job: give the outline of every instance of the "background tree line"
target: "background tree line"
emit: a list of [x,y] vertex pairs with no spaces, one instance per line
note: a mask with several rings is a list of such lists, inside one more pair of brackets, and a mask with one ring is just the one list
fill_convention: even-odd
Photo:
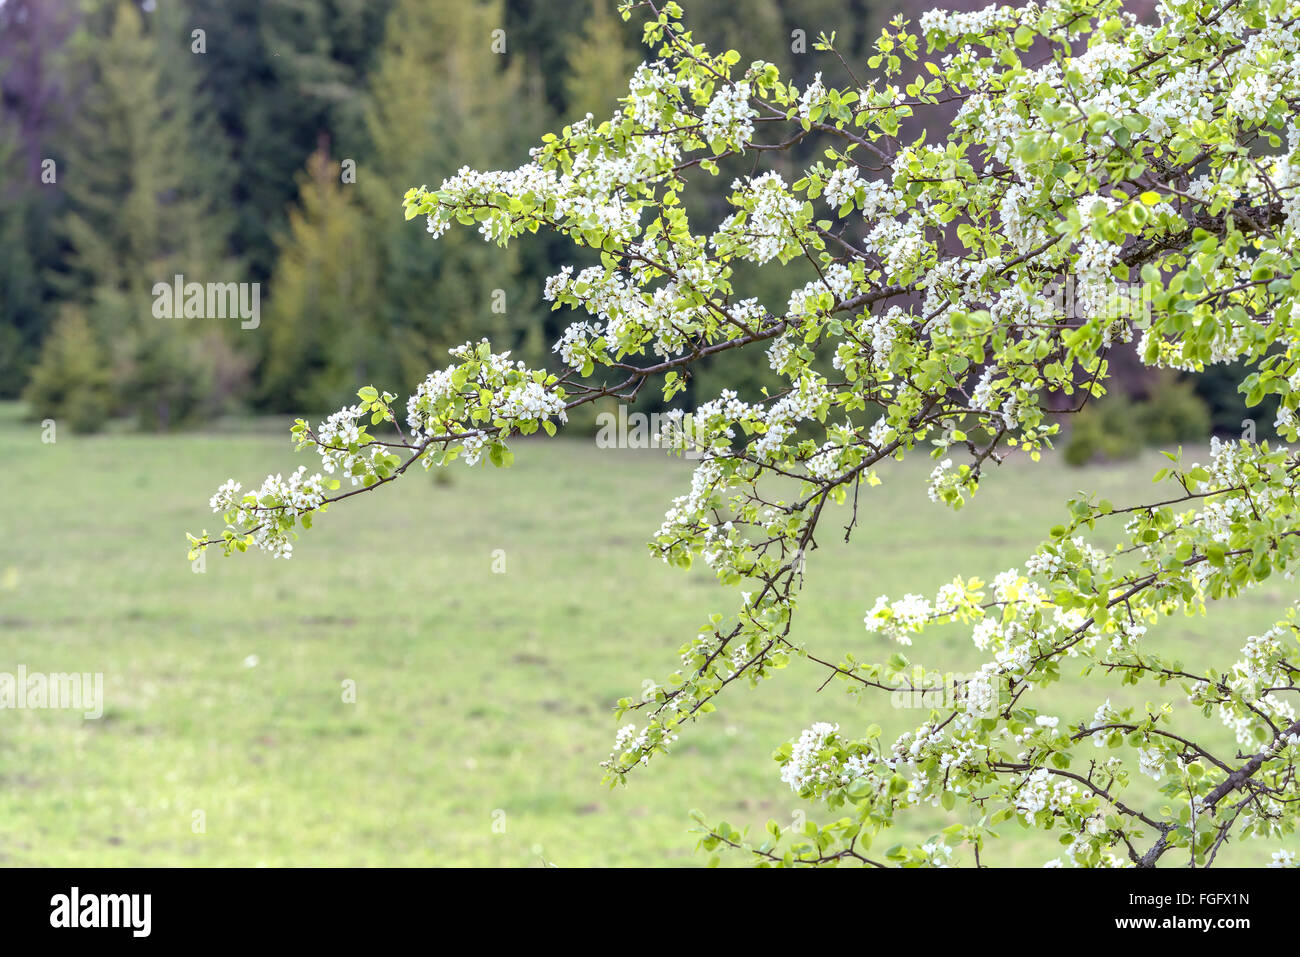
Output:
[[[541,300],[542,281],[562,264],[594,262],[551,238],[514,246],[505,255],[459,230],[432,244],[419,222],[404,222],[399,201],[409,186],[436,182],[463,166],[517,166],[544,131],[586,115],[608,116],[636,64],[646,57],[637,22],[623,23],[612,0],[551,4],[528,0],[0,0],[0,397],[25,399],[30,413],[90,430],[114,419],[151,429],[173,428],[242,412],[315,412],[340,406],[365,382],[402,393],[446,360],[447,347],[485,335],[537,363],[566,319]],[[901,5],[894,0],[690,0],[687,20],[704,43],[776,63],[799,83],[840,66],[812,48],[819,32],[833,32],[853,62],[864,63],[881,28]],[[188,281],[261,283],[262,319],[255,333],[230,320],[155,318],[150,289],[178,274]],[[1208,427],[1205,399],[1222,428],[1234,428],[1241,403],[1227,383],[1179,405],[1179,434]],[[796,263],[743,276],[744,285],[772,310],[782,310],[789,288],[810,279]],[[725,216],[730,182],[747,170],[725,166],[717,178],[700,177],[691,214],[706,225]],[[759,389],[766,377],[765,358],[757,352],[717,360],[717,378]],[[1160,397],[1170,383],[1151,380],[1134,366],[1128,391]],[[782,158],[790,175],[814,159],[795,150]],[[698,395],[710,394],[708,368],[693,383]]]

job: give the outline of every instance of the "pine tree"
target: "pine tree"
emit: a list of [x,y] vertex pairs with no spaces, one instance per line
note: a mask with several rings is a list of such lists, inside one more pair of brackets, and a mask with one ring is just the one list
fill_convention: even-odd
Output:
[[[201,92],[211,104],[220,140],[231,145],[236,173],[230,185],[234,213],[233,242],[253,280],[267,280],[277,257],[277,239],[287,226],[287,213],[296,201],[296,177],[324,134],[329,136],[338,156],[359,158],[366,152],[364,114],[366,80],[383,34],[384,19],[393,0],[184,0],[173,19],[188,51],[188,32],[197,26],[206,30],[207,53],[191,58],[201,75]],[[178,4],[159,4],[154,17]]]
[[592,10],[582,34],[576,38],[568,51],[566,85],[568,119],[578,119],[590,112],[598,122],[608,117],[616,107],[618,98],[626,95],[629,79],[635,69],[637,60],[634,52],[624,42],[624,25],[612,9],[611,0],[592,0]]
[[46,339],[40,358],[32,370],[30,379],[22,395],[31,416],[37,420],[49,417],[64,421],[76,432],[97,431],[113,408],[114,398],[110,372],[102,361],[102,345],[90,327],[83,307],[66,305]]
[[355,186],[341,183],[340,166],[321,149],[310,157],[306,171],[300,178],[300,204],[289,214],[289,231],[282,241],[272,280],[267,322],[268,351],[260,382],[266,406],[278,409],[304,411],[333,409],[345,404],[358,385],[370,379],[374,362],[370,335],[375,329],[376,296],[374,251],[366,233]]
[[8,0],[0,5],[0,248],[4,251],[0,258],[0,397],[16,397],[25,383],[55,314],[44,275],[61,256],[60,239],[47,223],[62,213],[63,197],[58,183],[59,157],[55,141],[67,118],[75,113],[76,92],[64,71],[68,37],[75,21],[74,0]]
[[[782,20],[781,5],[777,0],[694,0],[685,5],[686,15],[685,22],[697,42],[703,42],[711,50],[733,49],[744,52],[747,61],[760,58],[771,61],[781,67],[784,75],[791,61],[790,38]],[[811,42],[819,31],[819,27],[812,32]]]
[[155,283],[169,280],[178,273],[200,282],[236,279],[219,260],[226,244],[202,187],[210,181],[196,157],[193,131],[200,125],[194,113],[203,106],[192,85],[181,82],[176,74],[166,79],[157,38],[144,30],[140,13],[133,4],[120,0],[113,7],[109,34],[82,45],[86,59],[82,66],[90,83],[83,106],[70,134],[69,157],[61,178],[72,207],[62,223],[70,250],[66,270],[53,279],[67,300],[84,307],[91,329],[114,370],[120,409],[136,414],[144,426],[169,427],[202,409],[210,381],[209,360],[229,352],[225,332],[202,321],[154,318],[151,291]]
[[10,130],[0,124],[0,248],[6,251],[0,258],[0,395],[13,395],[27,377],[27,368],[33,360],[34,340],[45,324],[43,286],[32,255],[33,219],[37,212],[35,190],[22,167],[22,161],[8,136]]
[[378,328],[387,367],[375,384],[398,391],[411,387],[430,370],[447,364],[446,349],[469,339],[491,338],[497,346],[536,353],[543,314],[540,275],[527,282],[517,247],[503,252],[473,236],[447,236],[450,242],[431,243],[420,221],[405,222],[400,200],[409,187],[442,180],[467,163],[501,167],[521,164],[546,118],[538,84],[529,82],[521,56],[511,52],[507,33],[505,54],[492,52],[493,31],[503,28],[501,3],[428,4],[422,0],[399,0],[389,18],[385,42],[372,83],[368,126],[373,146],[373,161],[359,169],[358,177],[380,258]]
[[191,135],[195,125],[193,92],[164,82],[155,38],[144,32],[140,14],[131,3],[118,1],[110,34],[86,45],[88,59],[84,66],[91,86],[71,134],[70,154],[63,180],[73,206],[63,224],[71,247],[68,272],[59,283],[69,298],[87,300],[103,289],[125,292],[152,286],[172,266],[202,267],[216,259],[224,243],[208,229],[208,201],[189,173],[196,166]]

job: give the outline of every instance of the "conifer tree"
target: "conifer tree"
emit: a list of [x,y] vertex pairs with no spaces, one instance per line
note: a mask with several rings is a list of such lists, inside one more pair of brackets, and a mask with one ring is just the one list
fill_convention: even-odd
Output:
[[33,368],[23,395],[32,417],[39,420],[49,417],[65,420],[76,432],[96,431],[113,408],[114,398],[110,372],[101,360],[102,346],[87,321],[84,307],[69,305],[64,307],[46,339],[39,360]]
[[21,392],[54,313],[44,275],[61,256],[60,239],[46,224],[61,213],[63,199],[58,182],[59,156],[55,141],[67,118],[74,114],[76,93],[65,68],[67,40],[75,18],[75,0],[8,0],[0,5],[0,247],[5,253],[0,258],[0,396],[11,397]]
[[282,240],[268,306],[267,335],[269,346],[261,382],[268,404],[278,408],[323,409],[348,397],[351,381],[368,376],[374,361],[367,344],[375,328],[374,318],[377,307],[373,245],[369,242],[355,186],[341,182],[340,165],[321,149],[311,156],[300,182],[300,203],[289,215],[289,232]]
[[589,112],[599,121],[607,117],[617,106],[617,99],[626,93],[627,80],[636,66],[636,53],[624,43],[624,26],[613,10],[610,0],[592,0],[592,9],[583,31],[570,45],[567,58],[566,90],[568,102],[568,119],[579,119]]
[[26,378],[25,368],[30,359],[32,336],[38,330],[43,318],[42,284],[35,264],[30,241],[32,237],[33,189],[9,137],[12,129],[0,124],[0,247],[6,251],[0,258],[0,395],[12,394],[13,386]]
[[[179,65],[166,78],[158,38],[146,31],[136,6],[120,1],[112,6],[110,32],[79,45],[86,59],[82,67],[92,84],[70,134],[69,157],[62,179],[72,207],[61,224],[70,250],[66,270],[53,279],[66,301],[85,307],[90,329],[114,374],[118,409],[136,414],[146,427],[170,427],[199,411],[207,399],[210,360],[229,353],[222,330],[206,320],[162,319],[153,316],[151,288],[179,273],[199,282],[236,280],[219,260],[226,244],[211,210],[193,136],[202,103],[193,87],[180,82]],[[47,408],[45,414],[58,415],[58,408]]]
[[[358,179],[380,257],[377,320],[386,369],[374,379],[407,387],[446,359],[448,348],[486,336],[512,346],[518,354],[536,351],[543,316],[540,276],[527,283],[518,253],[502,256],[468,235],[433,244],[419,224],[402,221],[398,199],[410,188],[439,178],[466,161],[506,167],[520,162],[547,120],[539,89],[526,74],[523,57],[510,45],[523,43],[523,37],[492,33],[505,28],[501,3],[428,4],[419,0],[398,0],[389,18],[385,40],[372,82],[368,122],[374,160],[358,169]],[[504,43],[504,52],[493,52],[494,39]]]

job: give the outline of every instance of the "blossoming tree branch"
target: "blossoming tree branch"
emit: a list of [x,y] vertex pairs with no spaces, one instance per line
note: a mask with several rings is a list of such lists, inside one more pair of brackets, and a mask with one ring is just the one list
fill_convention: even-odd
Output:
[[[841,77],[795,88],[771,64],[708,51],[694,41],[676,4],[648,0],[622,9],[645,17],[644,41],[656,57],[637,68],[618,112],[549,134],[518,170],[460,172],[405,194],[406,217],[424,217],[434,238],[460,223],[502,247],[524,234],[550,229],[599,254],[599,266],[563,270],[546,282],[546,298],[581,315],[554,345],[557,369],[529,369],[486,341],[465,344],[413,391],[400,415],[395,394],[371,387],[315,428],[299,419],[292,437],[320,455],[322,472],[272,476],[251,491],[229,481],[210,500],[225,530],[191,537],[192,556],[211,546],[290,557],[293,539],[332,504],[395,482],[411,469],[512,462],[511,438],[559,428],[575,406],[657,388],[671,404],[696,362],[735,349],[762,350],[783,386],[747,402],[732,390],[669,417],[667,431],[701,454],[688,490],[672,502],[650,548],[674,567],[704,561],[737,598],[702,624],[652,698],[625,699],[606,779],[617,784],[676,742],[733,684],[757,684],[799,655],[862,696],[923,686],[904,649],[944,626],[962,629],[986,659],[947,706],[892,742],[874,727],[814,725],[777,751],[782,781],[829,812],[796,834],[775,826],[755,837],[700,818],[701,843],[770,864],[942,865],[964,844],[981,864],[994,860],[1000,826],[1013,820],[1062,837],[1058,866],[1211,865],[1225,843],[1259,838],[1260,863],[1292,863],[1280,840],[1294,830],[1300,804],[1296,605],[1277,609],[1277,624],[1261,635],[1221,635],[1221,663],[1197,669],[1149,648],[1147,632],[1280,576],[1291,582],[1300,553],[1295,452],[1262,441],[1215,442],[1204,464],[1170,453],[1147,502],[1114,503],[1085,495],[1067,503],[1035,552],[987,583],[966,570],[931,596],[864,597],[866,629],[904,646],[883,662],[805,648],[795,623],[806,557],[823,534],[853,533],[891,461],[929,453],[935,507],[960,508],[1009,455],[1036,460],[1061,427],[1048,399],[1076,410],[1106,390],[1109,352],[1129,343],[1147,365],[1196,373],[1215,363],[1244,362],[1244,404],[1279,396],[1278,434],[1294,442],[1300,393],[1297,237],[1300,226],[1300,4],[1291,0],[1162,0],[1153,23],[1139,22],[1113,1],[1060,0],[892,21],[864,70],[839,58],[831,35],[818,44]],[[801,261],[816,275],[775,312],[733,284],[733,264]],[[681,202],[691,176],[715,175],[725,157],[746,158],[721,222],[693,223]],[[893,843],[887,832],[921,806],[945,807],[957,822],[924,844]],[[1096,694],[1095,713],[1059,715],[1051,707],[1053,683],[1082,674]],[[808,140],[819,158],[790,183],[770,167],[773,156]],[[1136,281],[1150,292],[1142,314],[1116,316],[1112,301]],[[930,111],[944,120],[946,140],[906,139]],[[1047,290],[1072,278],[1078,309],[1063,316]],[[1145,707],[1112,707],[1110,695],[1134,685],[1151,698]],[[1235,748],[1199,744],[1215,721],[1231,729]]]

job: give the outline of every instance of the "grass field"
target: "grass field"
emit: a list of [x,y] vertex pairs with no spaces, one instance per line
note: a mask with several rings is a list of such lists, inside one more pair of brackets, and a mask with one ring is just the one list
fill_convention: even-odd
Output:
[[[713,610],[729,610],[737,599],[703,574],[673,572],[644,547],[671,497],[685,490],[690,465],[654,452],[603,450],[581,440],[520,442],[510,471],[456,469],[450,486],[420,475],[330,511],[287,561],[210,554],[201,575],[186,562],[184,532],[217,528],[206,499],[227,476],[248,482],[312,459],[292,455],[285,429],[236,434],[76,436],[62,430],[52,446],[8,404],[0,412],[0,670],[103,672],[107,707],[99,722],[68,711],[0,711],[0,865],[702,865],[688,830],[691,807],[736,825],[789,820],[800,804],[780,781],[771,750],[817,719],[855,728],[876,721],[892,733],[918,722],[921,712],[889,711],[886,698],[850,699],[802,660],[756,690],[736,688],[679,745],[614,792],[600,785],[600,767],[616,730],[611,703],[672,672],[679,646]],[[795,634],[822,656],[888,656],[884,641],[863,631],[862,616],[880,592],[931,591],[954,573],[991,575],[1024,559],[1078,487],[1133,500],[1151,495],[1151,458],[1120,467],[1071,471],[1053,462],[1004,465],[966,510],[955,515],[926,500],[924,459],[889,469],[859,507],[863,522],[849,547],[823,532]],[[1207,619],[1166,621],[1152,636],[1196,663],[1230,664],[1243,639],[1274,621],[1294,586],[1271,579],[1266,587]],[[1045,703],[1069,722],[1089,715],[1114,689],[1094,678],[1053,686]],[[1060,852],[1054,836],[1011,830],[985,861],[1036,865]],[[953,631],[912,648],[914,660],[959,671],[979,660],[966,635]],[[1226,863],[1264,864],[1274,846],[1255,845],[1221,853]],[[912,838],[924,837],[950,820],[940,811],[916,815]],[[492,573],[496,549],[505,550],[506,573]],[[1228,733],[1211,723],[1206,737],[1223,744]],[[347,681],[356,682],[356,703],[342,700]],[[1144,688],[1127,700],[1140,702],[1161,692]]]

